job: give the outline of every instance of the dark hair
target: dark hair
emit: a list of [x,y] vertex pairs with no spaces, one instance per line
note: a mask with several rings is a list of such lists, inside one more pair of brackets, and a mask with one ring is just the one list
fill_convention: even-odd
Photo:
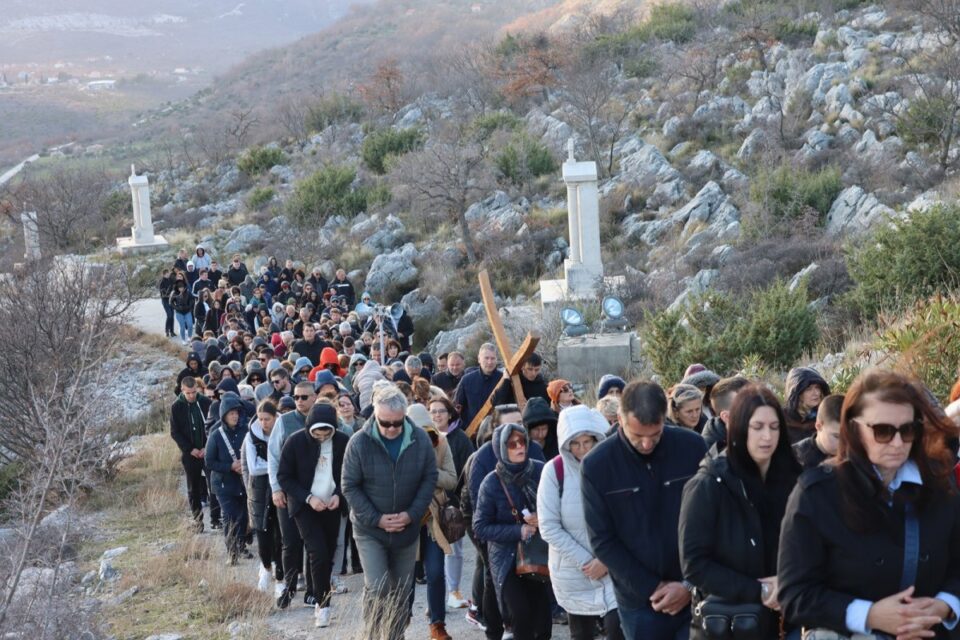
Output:
[[533,352],[527,358],[524,363],[536,367],[542,366],[543,360],[539,353]]
[[758,384],[749,384],[741,389],[736,395],[730,408],[729,421],[727,427],[728,439],[727,456],[738,475],[760,476],[759,469],[747,450],[747,442],[750,421],[756,411],[763,407],[771,407],[776,414],[779,426],[779,434],[776,448],[772,457],[768,476],[789,473],[799,476],[800,468],[792,452],[784,411],[777,397],[767,388]]
[[348,336],[343,339],[343,340],[342,344],[344,348],[350,348],[355,346],[355,340],[352,336]]
[[197,379],[191,376],[187,376],[180,381],[181,388],[193,388],[198,386]]
[[910,448],[909,458],[915,462],[922,478],[922,484],[914,495],[905,495],[904,499],[914,501],[921,510],[934,495],[952,492],[949,475],[953,467],[953,457],[947,446],[947,439],[957,437],[957,426],[933,407],[915,381],[891,371],[870,370],[857,378],[846,393],[841,411],[839,448],[835,460],[841,497],[841,506],[845,522],[855,531],[867,531],[881,525],[883,515],[873,496],[886,494],[887,490],[874,472],[866,452],[859,429],[853,421],[861,415],[869,399],[895,404],[912,405],[915,418],[924,425]]
[[448,353],[447,352],[443,352],[437,356],[437,360],[447,359],[448,355]]
[[732,399],[738,391],[750,384],[749,380],[742,376],[735,376],[724,378],[717,382],[711,389],[710,404],[715,414],[719,417],[720,411],[729,409]]
[[276,405],[272,399],[268,398],[260,402],[257,408],[258,413],[262,412],[267,413],[274,416],[278,416],[278,410]]
[[621,412],[624,420],[631,414],[642,424],[656,424],[662,422],[665,418],[667,406],[667,400],[663,389],[655,382],[643,380],[638,380],[630,383],[626,386],[621,397]]
[[521,410],[517,404],[503,404],[495,406],[492,415],[492,419],[494,428],[500,425],[500,419],[502,415],[509,413],[520,412]]
[[832,394],[823,399],[819,406],[817,415],[819,421],[824,422],[839,423],[841,418],[841,411],[845,396],[842,394]]
[[453,404],[447,397],[439,396],[429,400],[426,407],[434,403],[442,403],[449,415],[449,422],[452,423],[459,417]]

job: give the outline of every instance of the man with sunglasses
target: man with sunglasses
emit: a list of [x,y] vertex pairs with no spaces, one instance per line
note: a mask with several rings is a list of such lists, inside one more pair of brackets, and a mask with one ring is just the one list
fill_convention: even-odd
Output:
[[278,403],[285,396],[290,396],[294,393],[289,373],[284,367],[279,367],[271,371],[269,375],[272,391],[270,395],[271,399]]
[[437,482],[438,474],[432,442],[426,432],[406,419],[407,399],[395,386],[384,386],[373,394],[373,415],[348,444],[342,472],[342,490],[350,506],[355,539],[364,573],[364,592],[363,607],[366,638],[402,639],[409,619],[408,603],[414,580],[414,568],[419,540],[420,524],[430,505]]
[[[273,502],[277,509],[282,539],[282,558],[285,586],[277,600],[277,606],[282,609],[287,608],[295,594],[299,574],[303,567],[303,541],[295,522],[291,517],[287,508],[287,497],[280,484],[278,477],[279,464],[283,447],[289,437],[306,426],[306,418],[315,403],[317,398],[312,382],[304,381],[295,385],[293,397],[297,409],[284,414],[277,422],[268,440],[268,472]],[[306,575],[307,580],[304,605],[313,607],[316,603],[313,593],[312,576],[308,571]]]

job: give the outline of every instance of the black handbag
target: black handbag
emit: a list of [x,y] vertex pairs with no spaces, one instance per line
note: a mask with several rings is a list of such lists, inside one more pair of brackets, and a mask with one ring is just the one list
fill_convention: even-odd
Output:
[[769,621],[770,617],[761,603],[733,603],[711,595],[699,603],[694,611],[694,615],[707,640],[765,640],[770,637]]
[[438,504],[438,524],[440,529],[448,543],[452,544],[462,539],[466,532],[466,521],[462,512],[457,507],[450,503],[443,505]]
[[[551,580],[548,565],[549,547],[537,530],[529,539],[518,542],[515,563],[515,572],[518,577],[529,579],[546,584]],[[505,493],[513,515],[518,524],[524,525],[524,521],[514,504],[507,488],[502,479],[497,476]]]

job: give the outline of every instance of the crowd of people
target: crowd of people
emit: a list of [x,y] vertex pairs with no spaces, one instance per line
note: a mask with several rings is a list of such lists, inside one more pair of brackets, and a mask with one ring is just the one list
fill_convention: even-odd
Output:
[[[457,609],[489,639],[550,639],[554,624],[569,624],[570,637],[643,640],[912,639],[954,637],[960,610],[960,503],[956,480],[960,382],[945,409],[920,383],[893,372],[867,370],[840,396],[814,368],[795,368],[787,376],[783,403],[766,384],[737,375],[723,377],[696,363],[667,389],[655,382],[605,375],[587,391],[565,379],[544,379],[542,358],[534,352],[522,365],[518,398],[492,344],[481,345],[472,368],[462,352],[412,354],[413,320],[385,313],[366,292],[357,298],[342,269],[328,282],[319,268],[307,272],[272,258],[253,275],[236,255],[225,272],[199,247],[189,261],[184,250],[158,283],[170,334],[189,346],[170,412],[171,434],[182,453],[189,507],[198,533],[208,510],[210,526],[223,530],[229,563],[256,556],[260,564],[258,586],[287,609],[301,590],[318,628],[330,627],[333,597],[346,591],[343,574],[363,573],[363,617],[371,638],[402,639],[411,616],[415,584],[425,585],[431,640],[447,640],[446,616]],[[464,539],[476,549],[475,573],[464,587]]]

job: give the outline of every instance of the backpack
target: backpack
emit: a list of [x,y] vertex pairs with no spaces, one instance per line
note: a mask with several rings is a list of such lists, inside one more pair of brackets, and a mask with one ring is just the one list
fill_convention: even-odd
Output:
[[564,468],[562,456],[558,454],[552,461],[559,488],[559,496],[562,500],[564,480]]

